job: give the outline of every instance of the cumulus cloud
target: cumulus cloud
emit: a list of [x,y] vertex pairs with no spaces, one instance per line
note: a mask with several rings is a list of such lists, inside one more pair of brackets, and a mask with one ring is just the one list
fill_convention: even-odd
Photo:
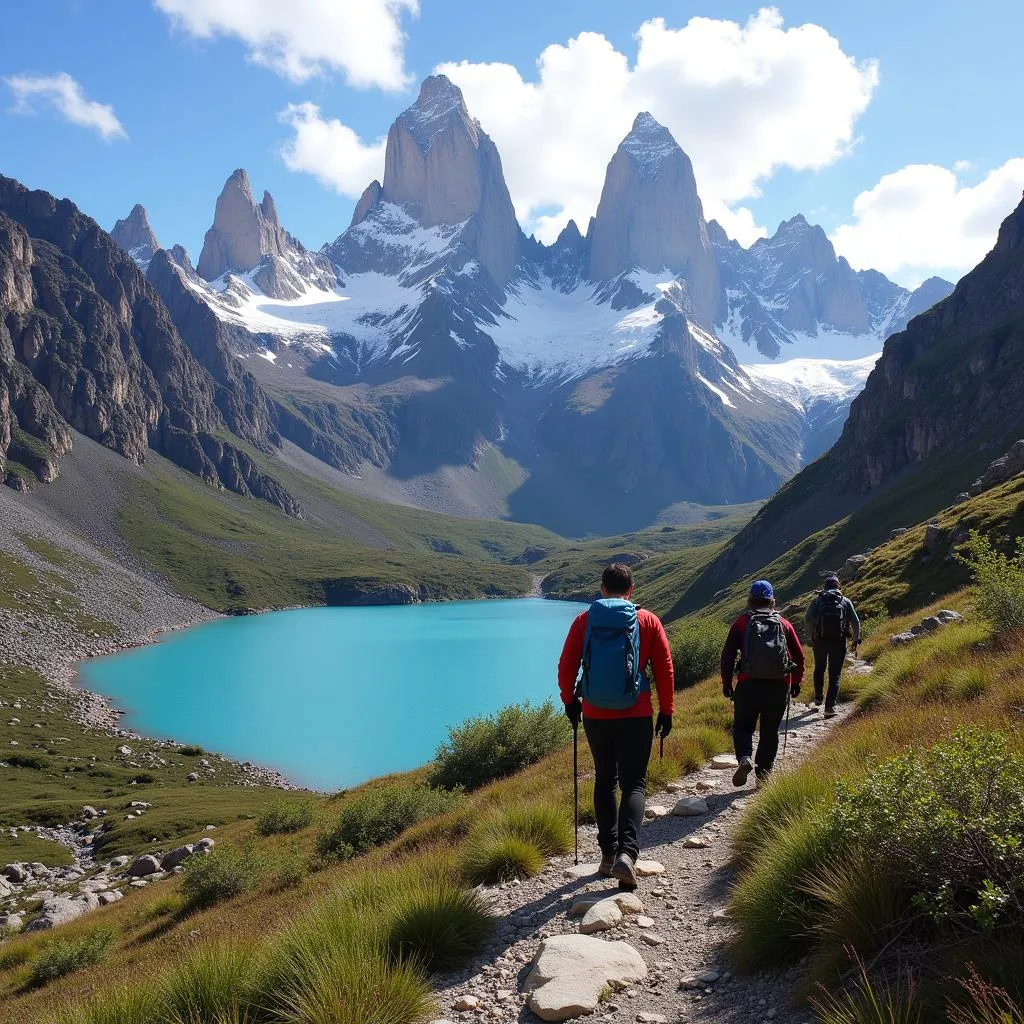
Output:
[[50,105],[71,123],[95,130],[105,139],[127,138],[127,133],[115,114],[112,106],[87,99],[79,83],[68,74],[61,72],[53,75],[37,77],[25,75],[10,76],[3,79],[16,96],[15,113],[28,114],[35,112],[37,102]]
[[858,195],[854,202],[852,221],[837,228],[831,235],[834,244],[856,269],[872,267],[911,287],[930,274],[939,273],[956,279],[977,264],[994,244],[1000,222],[1019,204],[1024,186],[1024,158],[1014,158],[986,174],[976,185],[963,185],[958,179],[956,171],[932,164],[913,164],[882,177],[876,186]]
[[399,90],[408,83],[404,65],[404,36],[401,24],[402,13],[417,15],[420,0],[290,0],[286,4],[278,0],[154,0],[156,6],[188,34],[204,40],[220,35],[237,37],[247,46],[251,59],[294,81],[301,82],[329,70],[341,71],[352,86]]
[[643,23],[636,34],[636,54],[632,60],[598,33],[583,33],[564,44],[551,44],[539,55],[535,79],[527,81],[511,64],[452,62],[438,67],[463,89],[469,107],[498,145],[517,212],[525,227],[550,241],[572,216],[583,229],[597,206],[607,162],[638,111],[647,110],[668,127],[693,161],[706,216],[716,218],[745,245],[764,232],[742,201],[759,195],[759,184],[781,167],[814,171],[837,161],[853,145],[855,122],[868,105],[878,80],[877,63],[848,56],[827,30],[812,24],[786,28],[778,10],[764,8],[742,25],[728,20],[697,17],[674,29],[659,17]]
[[291,170],[311,173],[326,187],[350,197],[358,197],[371,180],[382,177],[386,139],[382,138],[371,144],[364,144],[353,130],[336,119],[327,119],[321,116],[320,107],[310,102],[299,104],[289,104],[279,115],[279,120],[294,129],[294,136],[282,146],[280,153],[285,164]]

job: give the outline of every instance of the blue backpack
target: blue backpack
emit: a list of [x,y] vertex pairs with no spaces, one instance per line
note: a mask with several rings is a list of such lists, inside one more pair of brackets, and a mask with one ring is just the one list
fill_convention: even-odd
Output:
[[649,691],[650,685],[640,661],[639,645],[640,637],[636,606],[632,602],[617,598],[603,598],[594,602],[589,609],[583,656],[582,695],[593,706],[610,710],[623,710],[634,706],[642,692]]

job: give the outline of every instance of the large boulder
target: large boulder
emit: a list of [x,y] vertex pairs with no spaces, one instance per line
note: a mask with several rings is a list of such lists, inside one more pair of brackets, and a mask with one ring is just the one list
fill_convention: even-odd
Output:
[[138,857],[136,859],[127,870],[127,875],[134,878],[140,878],[161,872],[161,863],[154,855],[146,854]]
[[1024,471],[1024,439],[1017,441],[1005,454],[991,463],[982,475],[974,483],[970,489],[970,494],[975,495],[979,494],[1009,480],[1014,476]]
[[68,923],[97,908],[101,904],[96,894],[88,893],[75,898],[63,896],[53,896],[44,902],[39,916],[28,924],[24,930],[27,932],[50,930]]
[[621,988],[643,980],[648,971],[643,959],[633,947],[622,941],[610,942],[583,935],[562,935],[543,940],[523,987],[529,994],[528,1007],[542,1021],[564,1021],[591,1013],[598,1007],[602,994],[608,987]]
[[16,862],[7,864],[0,872],[0,875],[9,882],[16,884],[22,884],[30,878],[30,873],[24,864]]
[[195,848],[191,843],[186,845],[173,849],[163,856],[161,863],[161,869],[164,871],[171,871],[193,855]]

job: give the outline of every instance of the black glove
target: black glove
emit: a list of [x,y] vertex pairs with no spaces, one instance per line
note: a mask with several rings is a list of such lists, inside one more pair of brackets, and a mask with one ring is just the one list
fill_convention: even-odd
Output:
[[790,692],[793,699],[798,698],[801,691],[801,685],[798,681],[791,684]]
[[734,692],[732,680],[723,680],[722,687],[723,696],[727,699],[732,700],[734,696]]
[[671,731],[673,723],[671,714],[659,713],[657,717],[655,728],[655,735],[663,739],[667,738]]
[[566,718],[568,718],[574,729],[578,727],[582,716],[582,706],[580,698],[576,698],[570,703],[564,706]]

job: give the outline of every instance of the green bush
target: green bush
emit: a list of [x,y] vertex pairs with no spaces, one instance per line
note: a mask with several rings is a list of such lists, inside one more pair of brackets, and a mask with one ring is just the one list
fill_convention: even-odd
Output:
[[1024,538],[1018,536],[1014,554],[1009,556],[993,547],[989,540],[973,530],[968,541],[956,556],[971,569],[977,586],[977,609],[999,632],[1024,627]]
[[317,835],[316,849],[318,856],[346,859],[393,840],[406,828],[427,818],[443,814],[457,806],[462,797],[461,793],[434,789],[422,784],[413,785],[397,783],[368,789],[360,793],[344,804],[334,825]]
[[38,987],[99,962],[107,956],[115,941],[114,930],[105,927],[94,929],[80,936],[57,938],[47,944],[31,964],[28,977],[28,986]]
[[205,755],[205,751],[203,747],[198,745],[184,745],[177,750],[181,755],[189,757],[199,757]]
[[431,972],[451,971],[461,966],[482,949],[494,928],[495,921],[486,904],[477,893],[441,879],[400,897],[393,910],[388,939],[389,950],[397,962],[411,960]]
[[439,747],[429,779],[432,786],[444,789],[462,788],[472,790],[491,782],[514,774],[567,744],[571,737],[570,725],[561,711],[556,712],[551,700],[538,707],[525,704],[508,706],[493,716],[472,718],[449,731],[449,740]]
[[700,618],[686,618],[676,626],[671,638],[671,647],[675,673],[675,684],[677,689],[686,688],[717,674],[719,670],[722,652],[729,630],[728,625],[716,619]]
[[262,810],[257,818],[255,828],[258,835],[268,835],[298,832],[312,824],[314,813],[314,804],[311,800],[291,801],[281,799],[274,802]]
[[209,854],[199,857],[192,857],[185,861],[182,882],[182,890],[188,909],[205,908],[234,897],[259,885],[266,871],[264,860],[252,846],[239,847],[219,847]]

